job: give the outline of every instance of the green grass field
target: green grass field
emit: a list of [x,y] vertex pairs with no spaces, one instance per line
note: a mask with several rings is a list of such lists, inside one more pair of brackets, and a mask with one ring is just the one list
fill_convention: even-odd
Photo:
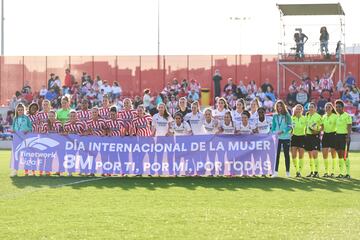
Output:
[[[351,153],[352,165],[352,180],[279,178],[275,179],[250,178],[106,178],[66,177],[9,177],[9,151],[0,151],[0,239],[194,239],[326,239],[360,239],[360,153]],[[280,172],[284,173],[282,160]]]

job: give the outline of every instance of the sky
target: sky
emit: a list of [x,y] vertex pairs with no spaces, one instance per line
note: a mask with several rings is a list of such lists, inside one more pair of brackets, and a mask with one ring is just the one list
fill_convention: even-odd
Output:
[[[156,55],[158,50],[158,0],[5,0],[5,55],[24,56],[103,55]],[[283,41],[287,42],[286,49],[292,46],[292,37],[295,27],[301,27],[310,39],[307,47],[317,49],[320,28],[326,21],[330,35],[330,41],[334,43],[340,38],[339,17],[323,18],[310,17],[306,18],[286,18],[285,38],[280,38],[280,19],[276,3],[315,3],[308,0],[297,1],[249,0],[160,0],[160,55],[188,55],[229,54],[276,54],[278,50],[278,42]],[[317,0],[316,3],[331,3],[341,2],[346,15],[345,33],[347,46],[360,43],[360,32],[357,25],[360,21],[360,1],[356,0],[330,1]],[[336,47],[330,43],[330,51]],[[244,20],[234,20],[237,16]]]

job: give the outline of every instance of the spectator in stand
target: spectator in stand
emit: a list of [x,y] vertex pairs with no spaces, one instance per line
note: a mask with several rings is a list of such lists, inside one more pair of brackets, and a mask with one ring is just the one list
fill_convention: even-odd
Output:
[[180,96],[179,97],[179,98],[186,97],[187,97],[187,95],[184,89],[181,89],[179,93],[174,95]]
[[117,84],[119,83],[115,81],[113,84],[112,89],[112,99],[115,100],[115,99],[120,97],[122,93],[122,90],[119,84]]
[[273,87],[270,83],[269,78],[265,78],[265,82],[261,87],[261,88],[264,93],[267,92],[268,88],[269,87],[270,87],[270,91],[273,92],[274,88]]
[[292,82],[290,86],[289,87],[289,93],[292,94],[297,92],[296,80],[292,80]]
[[328,54],[328,49],[329,33],[328,34],[327,29],[324,25],[322,28],[321,26],[320,33],[320,46],[321,54],[327,56]]
[[296,100],[297,92],[292,92],[294,93],[289,93],[286,98],[286,100],[287,104],[291,107],[294,107],[296,103]]
[[113,104],[117,109],[119,111],[123,110],[124,106],[124,104],[122,100],[120,99],[115,99],[115,102],[114,100]]
[[88,76],[86,72],[84,72],[82,73],[81,82],[84,83],[88,81]]
[[108,83],[107,81],[104,81],[104,83],[101,88],[101,90],[104,90],[104,94],[111,96],[112,92],[112,88]]
[[306,105],[304,104],[307,103],[309,98],[309,96],[307,92],[302,88],[301,87],[299,91],[296,95],[296,102],[302,105]]
[[70,88],[66,86],[63,86],[62,89],[62,95],[66,95],[70,94]]
[[92,87],[96,92],[100,92],[100,89],[102,85],[102,81],[99,75],[98,77],[97,75],[96,80],[92,86]]
[[[75,83],[75,79],[73,75],[70,73],[70,69],[68,67],[65,71],[65,74],[64,85],[70,88],[71,88],[74,83]],[[60,87],[61,85],[62,84],[58,85]]]
[[351,91],[351,89],[348,85],[347,87],[346,85],[345,90],[341,98],[342,101],[345,102],[350,102],[352,101],[352,97],[350,93]]
[[98,104],[102,103],[105,97],[109,98],[109,96],[105,94],[103,89],[101,89],[101,90],[97,92],[97,102]]
[[223,91],[225,92],[223,93],[227,93],[230,89],[233,93],[234,92],[236,91],[236,86],[233,82],[233,79],[232,78],[228,78],[227,83],[224,87]]
[[23,98],[28,104],[32,102],[34,98],[34,96],[32,92],[31,93],[31,88],[29,88],[29,91],[24,93],[23,94]]
[[57,96],[57,95],[54,89],[52,88],[53,89],[49,89],[51,90],[47,92],[45,96],[45,99],[49,100],[50,102],[54,102],[56,100]]
[[93,90],[95,89],[90,88],[92,89],[88,89],[88,93],[87,91],[86,96],[90,103],[92,103],[92,105],[96,105],[97,103],[97,93]]
[[243,98],[247,98],[245,97],[249,94],[248,93],[246,86],[243,83],[243,81],[240,81],[239,84],[236,89],[236,95],[238,99]]
[[236,103],[237,99],[236,95],[231,94],[231,95],[228,100],[228,104],[230,109],[233,110],[236,108]]
[[331,94],[333,91],[333,82],[329,74],[327,73],[325,74],[324,74],[322,79],[320,79],[320,83],[319,86],[321,90],[321,94],[322,93],[325,91],[329,91]]
[[48,90],[47,89],[45,85],[42,85],[41,89],[40,90],[39,95],[40,97],[44,97],[45,99],[45,96]]
[[337,44],[335,52],[337,62],[338,60],[339,62],[339,60],[341,56],[341,45],[342,45],[341,41],[338,41]]
[[340,97],[342,95],[345,89],[344,86],[343,80],[339,79],[339,81],[337,83],[336,88],[336,92],[337,90],[340,94]]
[[[140,96],[135,96],[133,103],[133,108],[136,109],[138,108],[138,106],[143,104],[142,100],[141,100]],[[167,99],[166,95],[165,98]]]
[[26,102],[23,98],[21,93],[18,91],[16,91],[15,95],[12,99],[10,104],[10,108],[14,110],[19,103],[21,103],[25,104]]
[[55,74],[53,73],[50,74],[50,79],[48,81],[47,88],[49,91],[52,87],[53,89],[53,87],[55,80]]
[[257,90],[255,97],[256,95],[256,99],[257,98],[262,102],[264,102],[266,97],[265,93],[261,91],[263,90],[260,88],[259,87],[258,92]]
[[217,69],[216,68],[215,73],[212,79],[213,79],[214,83],[214,98],[222,96],[221,95],[221,93],[220,90],[221,92],[220,88],[221,90],[220,82],[222,79],[222,75],[221,77],[220,71],[221,70]]
[[163,93],[160,93],[156,96],[155,101],[156,106],[157,105],[164,102],[163,99]]
[[22,95],[23,94],[31,93],[31,88],[29,84],[29,81],[25,81],[25,83],[21,91]]
[[187,80],[188,79],[183,79],[181,83],[181,88],[185,89],[187,92],[188,86],[189,88],[189,84]]
[[166,86],[164,88],[162,92],[166,93],[167,94],[172,94],[170,93],[171,91],[171,84],[169,81]]
[[[171,89],[172,90],[177,94],[180,90],[181,88],[181,85],[179,84],[177,79],[175,77],[172,82]],[[185,91],[185,89],[181,89],[183,90]]]
[[150,102],[151,102],[150,89],[146,89],[144,90],[143,101],[143,105],[146,111],[149,112]]
[[316,91],[321,92],[320,89],[320,80],[319,76],[315,76],[313,81],[311,83],[310,81],[309,88],[311,93],[311,89],[312,90]]
[[199,83],[194,79],[192,79],[190,83],[189,88],[190,91],[193,90],[199,94],[200,94],[200,88],[201,88]]
[[191,90],[188,94],[188,98],[191,98],[195,103],[195,101],[199,101],[199,95],[196,91],[195,93],[195,89]]
[[14,118],[14,111],[11,110],[7,112],[6,123],[7,121],[8,125],[12,126]]
[[251,80],[247,87],[248,92],[251,91],[254,93],[258,92],[257,91],[257,86],[254,80]]
[[264,102],[263,107],[265,108],[266,112],[273,112],[274,104],[274,103],[269,96],[266,96],[266,100]]
[[255,99],[256,98],[255,93],[250,90],[249,90],[247,94],[246,99],[247,101],[251,101]]
[[306,93],[310,95],[310,91],[311,87],[309,87],[308,77],[304,78],[306,79],[303,79],[299,87],[299,89],[301,89],[306,92]]
[[325,99],[321,94],[320,97],[320,98],[318,102],[317,103],[317,112],[321,115],[323,115],[325,112],[325,105],[328,101],[329,103],[329,101]]
[[349,73],[348,71],[348,75],[346,77],[345,86],[355,86],[355,78],[350,71]]
[[266,96],[270,98],[274,103],[276,100],[275,94],[273,92],[270,85],[269,87],[268,85],[267,90],[265,93]]
[[59,77],[60,76],[55,76],[54,82],[52,88],[53,90],[54,88],[54,92],[58,94],[59,96],[61,87],[61,81]]
[[352,86],[350,93],[349,91],[349,95],[351,96],[351,101],[354,106],[358,107],[359,103],[359,91],[355,86],[353,88]]
[[173,116],[174,116],[177,110],[177,106],[178,102],[176,99],[175,95],[171,95],[170,98],[170,102],[169,100],[166,104],[166,106],[170,115]]

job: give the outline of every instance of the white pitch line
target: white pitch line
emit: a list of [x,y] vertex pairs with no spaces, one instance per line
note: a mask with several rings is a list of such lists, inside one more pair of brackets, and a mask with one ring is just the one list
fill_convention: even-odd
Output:
[[50,186],[48,187],[51,188],[60,188],[65,186],[69,186],[83,183],[88,182],[96,181],[106,179],[110,177],[102,177],[100,178],[96,178],[83,180],[67,183],[58,185]]
[[85,182],[89,182],[101,180],[109,178],[110,177],[100,177],[102,178],[97,178],[82,180],[68,183],[50,186],[45,186],[41,188],[38,188],[34,187],[28,190],[20,191],[22,192],[12,193],[0,195],[0,200],[4,200],[13,199],[20,197],[29,193],[44,191],[53,188],[59,188],[63,187],[68,186],[85,183]]

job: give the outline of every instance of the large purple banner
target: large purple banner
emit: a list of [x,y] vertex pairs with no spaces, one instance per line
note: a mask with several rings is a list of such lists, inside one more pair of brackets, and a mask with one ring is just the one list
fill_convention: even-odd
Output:
[[166,176],[183,175],[189,176],[202,175],[254,175],[271,174],[274,168],[278,138],[274,135],[215,135],[164,137],[103,137],[53,134],[30,134],[14,133],[11,168],[18,170],[24,169],[33,170],[39,170],[55,172],[69,172],[107,174],[129,174],[162,175]]

